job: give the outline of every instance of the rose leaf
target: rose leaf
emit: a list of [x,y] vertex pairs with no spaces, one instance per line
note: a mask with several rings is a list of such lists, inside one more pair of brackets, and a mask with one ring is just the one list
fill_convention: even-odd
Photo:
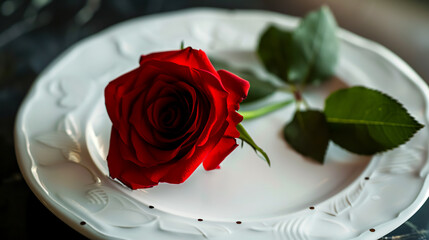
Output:
[[258,154],[258,151],[270,167],[271,165],[270,159],[263,149],[260,148],[254,141],[245,129],[242,124],[238,124],[237,126],[237,130],[240,132],[240,136],[239,138],[251,146]]
[[257,53],[261,61],[267,70],[272,73],[279,77],[282,81],[288,82],[288,75],[289,67],[292,61],[291,57],[291,53],[292,49],[291,42],[292,33],[289,31],[283,30],[271,24],[261,35],[257,49]]
[[339,49],[339,41],[336,34],[337,24],[331,12],[328,7],[324,6],[319,10],[311,12],[302,20],[297,28],[293,32],[291,42],[291,55],[292,61],[288,73],[288,80],[292,83],[312,83],[316,84],[326,80],[333,75],[335,66],[337,62]]
[[325,116],[323,112],[315,110],[308,110],[306,111],[296,111],[296,112],[291,122],[286,125],[283,132],[286,140],[292,148],[301,154],[322,163],[324,162],[324,158],[329,142],[329,131]]
[[241,72],[237,74],[239,76],[244,79],[248,81],[250,85],[249,91],[247,97],[242,103],[245,104],[257,101],[269,96],[275,92],[278,88],[278,87],[269,81],[267,80],[263,80],[261,79],[252,72],[248,71],[241,71]]
[[352,88],[342,89],[333,93],[326,99],[324,111],[328,122],[331,139],[338,145],[350,151],[358,154],[369,155],[395,148],[409,140],[423,125],[416,121],[398,101],[391,97],[381,92],[363,87],[350,87]]

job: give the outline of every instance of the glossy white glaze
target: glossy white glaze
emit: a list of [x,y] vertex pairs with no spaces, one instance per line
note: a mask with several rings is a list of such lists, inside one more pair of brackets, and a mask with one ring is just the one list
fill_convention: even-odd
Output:
[[[186,45],[205,50],[209,55],[224,59],[236,66],[250,66],[257,74],[266,75],[253,52],[260,32],[271,22],[287,28],[294,28],[297,18],[261,11],[231,11],[207,9],[195,9],[186,11],[151,16],[133,20],[111,28],[77,44],[61,56],[40,76],[20,109],[16,125],[16,148],[21,170],[28,184],[43,203],[63,221],[90,238],[103,239],[261,239],[377,239],[400,225],[419,209],[428,196],[428,128],[424,128],[407,144],[397,149],[369,158],[350,154],[331,144],[328,151],[326,164],[322,166],[302,157],[291,150],[283,140],[280,133],[283,126],[293,113],[293,107],[287,108],[262,118],[243,123],[256,141],[270,156],[272,163],[271,169],[246,146],[235,150],[221,165],[221,170],[207,172],[200,168],[184,183],[179,185],[162,184],[152,189],[132,191],[110,178],[105,160],[111,126],[104,107],[103,90],[109,81],[137,66],[139,55],[156,51],[177,49],[183,39]],[[347,32],[341,30],[341,54],[337,74],[339,78],[319,88],[310,89],[304,94],[311,106],[322,108],[325,98],[331,91],[349,85],[363,85],[382,90],[400,100],[420,122],[428,126],[428,89],[425,83],[401,60],[383,47]],[[285,96],[276,95],[266,101],[277,100]]]

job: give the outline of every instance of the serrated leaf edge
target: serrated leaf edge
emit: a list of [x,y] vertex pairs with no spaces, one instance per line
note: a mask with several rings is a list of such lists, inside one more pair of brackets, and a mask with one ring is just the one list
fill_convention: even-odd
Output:
[[[416,125],[414,133],[413,133],[408,137],[410,138],[406,138],[404,142],[385,149],[385,150],[375,152],[371,154],[365,154],[357,152],[353,152],[354,153],[361,155],[370,155],[382,153],[387,152],[407,143],[409,140],[415,136],[417,132],[425,126],[417,121],[402,104],[396,99],[385,93],[380,91],[380,90],[368,88],[363,86],[354,86],[352,87],[346,88],[338,90],[336,92],[340,91],[344,91],[348,90],[352,88],[362,88],[367,90],[376,92],[390,99],[396,103],[408,114],[411,119]],[[325,99],[325,107],[328,100],[333,94],[333,93]],[[342,146],[332,139],[331,139],[334,143],[342,148],[344,148]],[[328,121],[333,118],[327,118],[328,125],[332,122]],[[352,152],[353,151],[351,151],[347,149],[347,151],[348,151]]]

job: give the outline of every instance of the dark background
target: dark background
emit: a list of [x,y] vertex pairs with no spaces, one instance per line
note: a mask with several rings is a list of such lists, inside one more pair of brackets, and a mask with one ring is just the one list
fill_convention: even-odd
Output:
[[[16,113],[29,88],[40,72],[63,51],[79,40],[100,31],[113,24],[137,17],[157,13],[195,7],[212,7],[232,9],[261,9],[274,11],[296,16],[304,16],[308,11],[316,9],[323,3],[330,6],[340,26],[353,32],[382,44],[393,51],[413,67],[424,80],[429,82],[429,0],[363,0],[333,1],[302,0],[298,1],[276,0],[166,0],[34,0],[8,0],[0,2],[0,154],[0,239],[30,239],[34,238],[53,239],[85,239],[81,235],[60,221],[41,204],[27,186],[19,171],[14,150],[13,130]],[[383,239],[429,240],[429,204],[426,204],[412,219]]]

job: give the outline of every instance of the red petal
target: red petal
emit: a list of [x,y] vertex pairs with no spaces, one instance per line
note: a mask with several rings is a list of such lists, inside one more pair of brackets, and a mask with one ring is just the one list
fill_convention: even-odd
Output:
[[195,170],[208,155],[214,148],[219,141],[221,137],[227,126],[226,121],[223,127],[222,125],[221,131],[213,134],[204,146],[200,147],[195,147],[190,151],[194,150],[193,154],[186,155],[180,159],[174,162],[170,162],[163,165],[159,165],[148,169],[144,171],[145,176],[149,179],[154,182],[181,183],[187,179]]
[[110,141],[110,146],[107,161],[110,175],[112,178],[116,178],[126,185],[133,189],[142,188],[146,188],[154,186],[158,184],[157,182],[150,181],[146,176],[141,174],[139,171],[141,168],[137,165],[132,162],[123,159],[119,148],[123,144],[116,130],[112,128],[112,131]]
[[204,51],[192,49],[193,48],[189,47],[188,48],[181,50],[161,52],[154,53],[147,55],[142,55],[140,59],[140,65],[150,60],[158,60],[176,63],[177,64],[193,68],[206,70],[219,77],[215,69],[208,58]]
[[222,80],[222,82],[229,93],[228,100],[227,99],[228,105],[228,110],[229,112],[227,120],[229,122],[229,126],[225,133],[225,136],[237,138],[241,135],[236,128],[236,125],[241,122],[243,118],[240,114],[235,111],[239,109],[239,105],[242,100],[247,97],[247,95],[250,85],[247,81],[227,71],[223,70],[219,70],[218,72]]
[[121,117],[121,109],[120,105],[123,95],[131,89],[132,89],[132,83],[137,77],[140,71],[141,70],[137,68],[123,75],[112,81],[106,86],[105,91],[105,101],[106,107],[108,114],[114,125],[119,124],[119,120]]
[[132,131],[131,134],[131,140],[137,156],[138,160],[142,163],[141,166],[148,167],[156,166],[157,165],[168,162],[175,158],[177,154],[180,150],[180,145],[178,148],[168,149],[164,150],[149,144],[142,139],[140,137],[136,132]]
[[215,147],[209,154],[205,160],[204,159],[203,165],[206,170],[212,170],[218,168],[220,163],[238,146],[235,139],[234,138],[226,137],[222,137]]
[[202,70],[193,70],[194,76],[194,81],[197,81],[199,91],[203,93],[207,98],[209,106],[202,106],[207,108],[210,107],[209,116],[204,130],[201,134],[202,137],[200,141],[198,146],[203,146],[212,134],[212,132],[218,132],[222,127],[228,116],[228,94],[222,85],[219,78],[209,72]]
[[223,85],[230,95],[228,97],[228,104],[234,106],[234,109],[237,110],[239,109],[239,103],[243,101],[247,96],[250,86],[249,82],[227,71],[223,70],[219,70],[218,72],[220,76]]

